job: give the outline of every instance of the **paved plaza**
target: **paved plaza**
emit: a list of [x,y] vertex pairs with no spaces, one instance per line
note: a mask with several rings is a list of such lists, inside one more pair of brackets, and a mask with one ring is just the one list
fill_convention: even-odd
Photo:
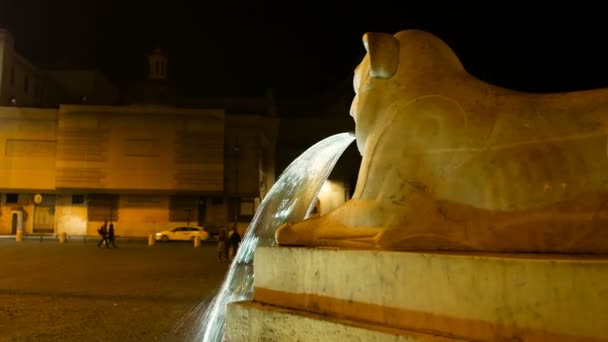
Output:
[[26,240],[18,243],[11,239],[0,239],[0,341],[192,341],[194,329],[201,311],[220,285],[228,268],[228,263],[218,263],[214,244],[203,244],[195,249],[192,243],[169,242],[149,247],[144,240],[117,240],[118,249],[97,248],[96,241],[71,240],[62,245],[54,240]]

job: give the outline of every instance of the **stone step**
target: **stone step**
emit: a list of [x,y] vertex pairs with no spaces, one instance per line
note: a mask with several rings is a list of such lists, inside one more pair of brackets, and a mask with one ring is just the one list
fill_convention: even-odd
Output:
[[539,341],[608,341],[608,257],[602,256],[473,254],[351,250],[324,248],[265,247],[256,249],[254,261],[254,301],[288,309],[299,310],[371,324],[469,340],[496,341],[504,340]]
[[301,311],[286,309],[245,300],[244,302],[234,302],[229,304],[226,321],[225,340],[242,342],[249,341],[256,342],[260,341],[279,342],[300,341],[339,342],[350,341],[373,342],[456,342],[461,340],[429,335],[397,329],[333,318]]

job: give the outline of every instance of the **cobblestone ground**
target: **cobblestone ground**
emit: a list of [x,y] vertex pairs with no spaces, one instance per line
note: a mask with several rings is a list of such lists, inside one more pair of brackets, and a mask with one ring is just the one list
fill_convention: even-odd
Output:
[[194,332],[200,314],[221,283],[228,268],[228,263],[219,263],[216,258],[214,245],[204,243],[197,249],[190,243],[169,242],[147,247],[147,241],[117,241],[118,249],[96,248],[96,241],[69,241],[63,245],[53,241],[26,240],[18,243],[13,240],[0,239],[0,341],[187,341],[194,341]]

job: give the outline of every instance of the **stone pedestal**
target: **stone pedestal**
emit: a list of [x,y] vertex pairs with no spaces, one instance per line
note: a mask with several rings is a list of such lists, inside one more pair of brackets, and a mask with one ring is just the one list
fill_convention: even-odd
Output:
[[227,321],[228,328],[225,337],[227,341],[275,341],[279,342],[296,341],[326,341],[330,342],[357,341],[365,342],[369,341],[382,342],[452,342],[460,340],[390,328],[315,314],[299,310],[292,310],[254,302],[240,302],[228,304],[230,315]]
[[275,247],[256,249],[253,301],[229,304],[225,336],[231,341],[252,340],[283,340],[286,332],[295,334],[287,340],[310,340],[341,341],[355,335],[366,341],[430,341],[435,338],[482,341],[608,341],[608,256],[531,255],[509,255],[430,253]]
[[19,230],[16,233],[16,242],[22,242],[24,238],[24,236],[23,231]]

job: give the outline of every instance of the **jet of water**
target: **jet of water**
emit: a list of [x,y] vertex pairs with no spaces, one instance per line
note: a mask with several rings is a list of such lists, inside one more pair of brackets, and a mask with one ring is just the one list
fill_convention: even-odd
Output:
[[307,217],[313,208],[317,196],[323,184],[329,176],[339,158],[356,137],[351,133],[340,133],[324,139],[311,147],[293,161],[281,175],[262,202],[248,228],[221,287],[218,293],[206,310],[202,318],[196,338],[205,342],[218,342],[223,339],[225,319],[227,304],[234,301],[251,300],[253,290],[253,257],[256,246],[275,246],[275,230],[284,223],[301,221]]

